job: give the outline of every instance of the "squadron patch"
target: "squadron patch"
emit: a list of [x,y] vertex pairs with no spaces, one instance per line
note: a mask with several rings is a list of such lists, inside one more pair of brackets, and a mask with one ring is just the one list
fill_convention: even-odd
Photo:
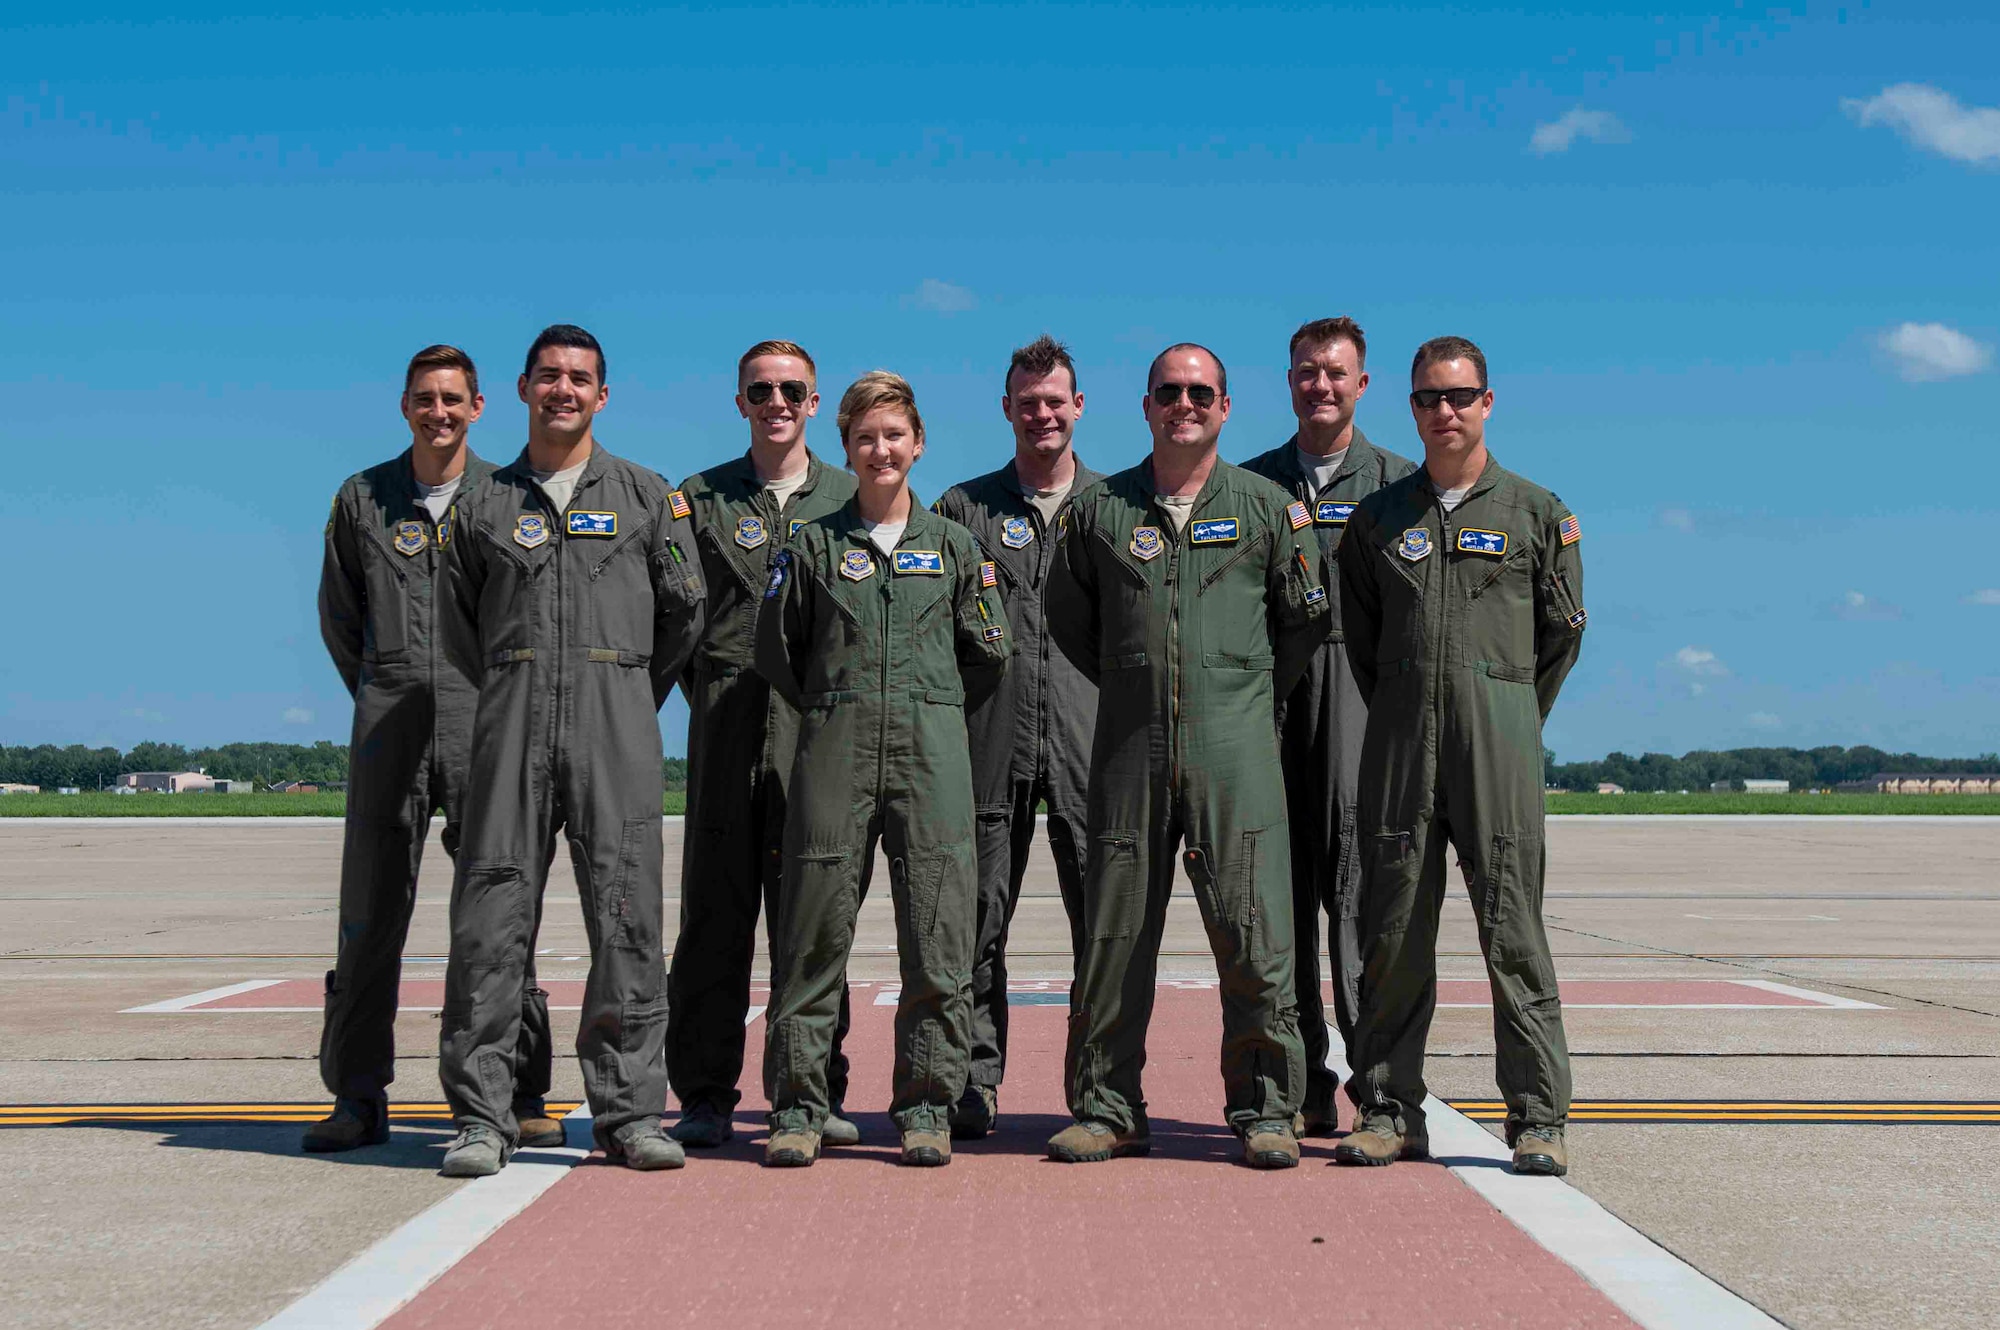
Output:
[[575,510],[566,513],[566,533],[573,537],[613,537],[617,536],[618,516],[615,512]]
[[678,519],[688,519],[691,515],[691,508],[682,491],[677,489],[670,492],[669,499],[669,507],[671,515]]
[[411,558],[420,553],[427,547],[428,535],[423,523],[415,520],[404,520],[397,523],[393,540],[393,547],[398,553]]
[[1197,545],[1232,543],[1239,539],[1239,523],[1236,517],[1192,522],[1188,528],[1190,543]]
[[1423,528],[1415,528],[1404,531],[1398,544],[1397,553],[1407,561],[1416,562],[1428,556],[1432,551],[1432,540],[1429,531]]
[[875,563],[865,550],[851,549],[844,554],[839,570],[841,576],[848,580],[858,582],[871,576],[875,570]]
[[1321,586],[1314,586],[1308,590],[1303,601],[1308,605],[1314,605],[1326,600],[1326,589]]
[[1158,556],[1163,548],[1163,537],[1160,528],[1149,526],[1134,527],[1129,547],[1130,552],[1137,558],[1143,561],[1149,561]]
[[1321,525],[1345,525],[1358,505],[1354,502],[1340,501],[1319,501],[1316,506],[1314,516],[1315,522]]
[[779,595],[786,579],[790,557],[789,550],[781,550],[775,557],[763,599],[769,600]]
[[1004,637],[1004,629],[999,625],[991,625],[983,630],[983,638],[987,641],[998,641]]
[[1301,529],[1311,524],[1314,519],[1303,503],[1295,501],[1288,505],[1287,512],[1288,518],[1294,530]]
[[997,584],[997,574],[996,565],[990,561],[985,561],[980,563],[980,580],[983,588],[994,588]]
[[1579,519],[1572,514],[1561,519],[1558,529],[1560,545],[1564,547],[1579,542],[1581,533]]
[[762,520],[755,516],[745,516],[738,519],[734,539],[741,548],[752,549],[765,545],[769,537],[767,530]]
[[1567,621],[1571,627],[1581,629],[1585,626],[1587,619],[1587,611],[1580,606],[1573,614],[1569,615]]
[[899,549],[894,552],[893,567],[897,575],[913,575],[942,576],[945,570],[942,552],[911,549]]
[[1471,553],[1504,558],[1509,546],[1509,536],[1504,532],[1473,528],[1463,528],[1458,533],[1456,549],[1462,553]]
[[549,537],[549,531],[544,517],[537,514],[519,514],[517,518],[513,539],[516,544],[525,549],[535,549],[546,543]]
[[1026,517],[1014,516],[1003,520],[1001,539],[1003,545],[1011,549],[1022,549],[1034,540],[1034,532],[1031,524]]

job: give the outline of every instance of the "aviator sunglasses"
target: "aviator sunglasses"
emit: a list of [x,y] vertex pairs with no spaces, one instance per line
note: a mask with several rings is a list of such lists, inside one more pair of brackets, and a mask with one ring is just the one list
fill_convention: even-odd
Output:
[[1198,409],[1207,409],[1213,405],[1217,397],[1217,391],[1214,387],[1199,383],[1186,385],[1162,382],[1151,391],[1152,400],[1161,407],[1170,407],[1178,401],[1184,391],[1190,403]]
[[786,402],[794,406],[803,404],[811,393],[810,385],[801,380],[786,380],[776,384],[762,380],[748,383],[744,389],[744,396],[751,405],[762,405],[770,401],[774,390],[782,393]]
[[1410,392],[1410,400],[1418,409],[1428,411],[1436,409],[1441,400],[1449,403],[1454,410],[1464,411],[1474,405],[1485,393],[1487,389],[1475,387],[1454,387],[1446,389],[1421,389]]

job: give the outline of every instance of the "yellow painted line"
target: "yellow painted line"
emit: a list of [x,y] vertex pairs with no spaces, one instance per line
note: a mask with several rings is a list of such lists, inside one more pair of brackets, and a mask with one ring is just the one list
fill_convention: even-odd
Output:
[[[61,1125],[75,1123],[148,1123],[203,1122],[280,1123],[317,1121],[331,1112],[331,1103],[243,1103],[239,1104],[161,1104],[0,1105],[0,1127]],[[450,1121],[450,1106],[441,1103],[392,1104],[389,1117],[392,1122]],[[560,1118],[580,1105],[575,1102],[549,1101],[546,1107],[551,1116]]]

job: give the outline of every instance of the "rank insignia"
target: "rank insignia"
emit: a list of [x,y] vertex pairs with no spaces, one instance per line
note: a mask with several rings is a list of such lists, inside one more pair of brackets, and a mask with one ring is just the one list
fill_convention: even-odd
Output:
[[1034,532],[1031,524],[1026,517],[1015,516],[1007,518],[1003,521],[1001,539],[1003,545],[1011,549],[1022,549],[1034,540]]
[[844,554],[839,569],[840,575],[848,580],[858,582],[871,576],[875,570],[875,565],[869,554],[864,550],[851,549]]
[[1315,522],[1322,525],[1345,525],[1358,505],[1354,502],[1338,501],[1320,501],[1316,506],[1314,514]]
[[1321,586],[1314,586],[1308,590],[1304,598],[1305,603],[1309,605],[1317,605],[1326,599],[1326,589]]
[[781,550],[775,557],[763,599],[769,600],[779,595],[787,576],[790,554],[789,550]]
[[983,630],[983,636],[985,641],[998,641],[1004,637],[1004,629],[998,624],[989,626]]
[[789,522],[788,531],[788,538],[796,536],[798,532],[806,523],[804,519],[793,519]]
[[423,523],[415,520],[404,520],[397,523],[393,540],[393,547],[399,553],[409,558],[424,551],[428,542],[428,536]]
[[1573,614],[1569,615],[1567,621],[1571,627],[1581,629],[1585,626],[1587,619],[1587,611],[1580,606]]
[[691,515],[691,507],[680,490],[673,490],[669,496],[669,507],[671,515],[678,519],[688,519]]
[[549,537],[547,524],[543,516],[536,514],[522,514],[517,516],[513,539],[516,544],[525,549],[535,549],[546,543]]
[[616,537],[618,521],[616,512],[601,512],[577,510],[566,513],[566,529],[569,536],[598,537]]
[[768,533],[762,520],[754,516],[745,516],[738,520],[734,537],[735,543],[746,549],[754,549],[766,543],[768,539]]
[[997,574],[996,565],[990,561],[985,561],[980,563],[980,580],[983,588],[994,588],[997,584]]
[[899,575],[913,575],[942,576],[945,570],[941,551],[934,551],[910,549],[899,549],[894,552],[893,564],[895,573]]
[[1420,561],[1432,552],[1432,541],[1430,531],[1422,528],[1415,528],[1404,531],[1401,536],[1397,551],[1400,556],[1410,562]]
[[1458,534],[1456,548],[1460,553],[1471,553],[1504,558],[1509,546],[1509,536],[1504,532],[1473,528],[1462,528]]
[[1190,543],[1197,545],[1232,543],[1239,538],[1239,526],[1238,519],[1232,517],[1192,522],[1188,528]]
[[1150,526],[1134,527],[1129,547],[1131,553],[1137,558],[1143,561],[1149,561],[1158,556],[1163,548],[1163,537],[1159,528]]
[[1294,501],[1287,506],[1287,517],[1295,531],[1311,524],[1314,519],[1303,503]]
[[1574,514],[1563,516],[1558,527],[1560,545],[1564,547],[1579,542],[1581,533],[1579,520]]

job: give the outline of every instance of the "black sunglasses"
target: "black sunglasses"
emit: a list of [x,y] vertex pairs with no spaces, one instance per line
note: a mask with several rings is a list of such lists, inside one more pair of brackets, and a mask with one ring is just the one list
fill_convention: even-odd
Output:
[[1441,401],[1446,401],[1456,410],[1468,409],[1481,399],[1487,390],[1476,387],[1456,387],[1445,389],[1422,389],[1411,392],[1410,400],[1418,408],[1425,411],[1434,410]]
[[1218,395],[1214,387],[1203,384],[1184,385],[1164,382],[1152,389],[1151,398],[1158,406],[1169,407],[1179,401],[1183,391],[1192,405],[1200,409],[1207,409],[1213,405]]
[[786,402],[795,406],[803,404],[811,393],[811,388],[806,382],[797,380],[786,380],[777,384],[767,381],[756,381],[744,386],[744,396],[751,405],[762,405],[770,401],[774,390],[782,393]]

